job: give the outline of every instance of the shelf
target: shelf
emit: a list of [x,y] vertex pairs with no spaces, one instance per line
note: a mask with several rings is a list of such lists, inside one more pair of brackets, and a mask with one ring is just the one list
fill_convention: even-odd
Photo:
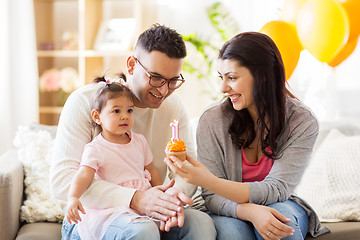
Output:
[[38,57],[78,57],[79,55],[79,51],[75,50],[39,50],[38,52],[37,50]]
[[39,108],[39,112],[42,114],[60,114],[63,108],[63,107],[47,106],[40,106]]
[[90,50],[86,50],[84,53],[85,57],[126,57],[130,55],[131,53],[131,51],[108,51]]
[[73,2],[78,0],[34,0],[34,2],[56,2],[54,1],[59,2]]
[[[47,83],[48,87],[52,84],[67,84],[64,80],[71,79],[76,88],[88,84],[96,77],[105,73],[111,75],[120,72],[126,72],[126,59],[131,53],[131,49],[123,51],[117,50],[95,50],[94,46],[102,24],[110,19],[119,18],[136,18],[136,24],[134,38],[142,31],[143,22],[142,17],[143,13],[142,0],[33,0],[36,34],[37,56],[37,63],[39,76],[42,86]],[[40,123],[45,124],[57,124],[63,105],[69,95],[58,95],[54,92],[43,92],[39,91],[39,101]],[[78,78],[74,77],[60,77],[56,74],[64,69],[73,69],[77,72]],[[54,75],[49,75],[45,78],[43,74],[51,72],[47,70],[53,70]],[[133,47],[134,41],[129,48]],[[72,91],[67,89],[68,94]]]

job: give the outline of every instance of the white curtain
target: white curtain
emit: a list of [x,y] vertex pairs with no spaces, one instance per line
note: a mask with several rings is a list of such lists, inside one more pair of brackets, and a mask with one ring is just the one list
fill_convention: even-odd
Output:
[[0,66],[1,70],[0,85],[0,154],[11,148],[14,136],[17,130],[19,125],[28,125],[33,122],[38,122],[38,79],[36,51],[35,30],[33,4],[33,0],[0,0],[0,30],[3,34],[0,40]]

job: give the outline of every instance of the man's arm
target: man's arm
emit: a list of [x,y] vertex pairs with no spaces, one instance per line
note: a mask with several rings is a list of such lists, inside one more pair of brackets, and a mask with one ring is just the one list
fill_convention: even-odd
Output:
[[[187,150],[187,154],[196,159],[195,140],[193,136],[193,132],[189,117],[187,111],[182,103],[181,99],[176,94],[174,96],[176,103],[172,104],[172,108],[175,109],[178,116],[174,118],[178,120],[180,125],[179,126],[179,130],[180,138],[185,142]],[[175,183],[174,187],[180,190],[191,198],[197,189],[197,186],[187,183],[180,177],[175,174],[168,167],[168,175],[170,179],[175,179]]]

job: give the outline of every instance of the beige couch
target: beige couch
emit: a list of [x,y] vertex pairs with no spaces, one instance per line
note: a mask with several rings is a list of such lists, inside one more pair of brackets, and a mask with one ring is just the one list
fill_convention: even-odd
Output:
[[[15,239],[20,240],[52,240],[61,239],[61,224],[45,222],[27,224],[29,223],[21,223],[19,218],[20,208],[24,199],[23,188],[24,173],[22,164],[19,162],[16,149],[12,149],[5,153],[0,158],[0,240],[11,240]],[[315,239],[319,240],[360,240],[360,222],[343,222],[339,223],[324,223],[333,231]],[[336,125],[340,130],[346,134],[356,134],[360,133],[360,130],[353,131],[355,130],[347,124],[342,125]],[[322,141],[329,127],[326,127],[319,135],[317,144]],[[310,236],[305,239],[312,239]]]

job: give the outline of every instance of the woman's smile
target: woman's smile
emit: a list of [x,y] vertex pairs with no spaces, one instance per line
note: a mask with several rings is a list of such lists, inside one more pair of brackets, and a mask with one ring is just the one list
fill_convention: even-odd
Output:
[[233,102],[233,103],[238,101],[241,96],[241,94],[235,94],[231,95],[228,95],[229,99],[230,97],[231,102]]

